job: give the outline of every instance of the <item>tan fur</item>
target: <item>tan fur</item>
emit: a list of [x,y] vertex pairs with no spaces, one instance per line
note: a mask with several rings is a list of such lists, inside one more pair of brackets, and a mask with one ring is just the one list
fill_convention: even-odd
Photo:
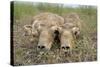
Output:
[[79,27],[81,30],[81,21],[78,15],[79,14],[73,13],[69,13],[71,14],[68,14],[64,16],[65,22],[64,24],[67,25],[65,24],[70,25],[67,27],[71,28],[75,27]]
[[48,29],[44,30],[40,33],[40,35],[38,45],[38,46],[43,45],[45,46],[48,51],[50,48],[51,48],[54,37],[50,30],[46,30]]
[[[64,19],[65,21],[62,27],[61,28],[61,40],[60,38],[61,42],[61,47],[64,46],[64,47],[69,46],[71,50],[73,48],[75,44],[74,43],[75,39],[80,35],[81,26],[81,22],[79,16],[77,14],[73,13],[69,14],[68,14],[64,16]],[[66,49],[65,50],[66,52]]]
[[64,29],[68,29],[72,31],[73,35],[75,34],[76,37],[80,35],[81,28],[82,26],[81,25],[81,21],[78,15],[79,14],[73,13],[71,13],[64,16],[64,18],[65,22],[63,26]]
[[[47,13],[41,13],[33,17],[32,24],[29,25],[29,29],[27,25],[26,24],[25,28],[29,34],[39,36],[39,39],[38,46],[45,46],[47,50],[48,49],[49,50],[51,48],[53,40],[54,40],[54,35],[55,37],[54,32],[56,30],[58,30],[60,34],[59,36],[61,43],[61,47],[64,47],[62,46],[66,47],[66,46],[70,47],[71,50],[74,45],[74,41],[75,37],[79,35],[80,33],[81,26],[81,22],[79,16],[77,14],[73,13],[65,15],[62,19],[62,17],[57,15],[58,14],[54,14],[46,12]],[[63,50],[66,51],[66,49]]]
[[[59,26],[63,25],[64,23],[64,19],[60,16],[56,15],[58,14],[54,14],[46,12],[45,13],[41,13],[33,17],[32,24],[29,26],[32,26],[31,32],[32,36],[34,33],[34,35],[38,35],[39,36],[39,40],[38,45],[42,45],[41,44],[45,46],[46,48],[50,49],[51,47],[51,45],[53,41],[54,36],[53,35],[55,30],[57,30]],[[29,29],[25,29],[28,31],[29,31]],[[43,43],[45,44],[42,44]]]
[[[63,46],[64,47],[65,47],[65,49],[63,49],[63,51],[65,51],[72,50],[72,49],[74,46],[74,40],[72,32],[70,30],[66,30],[64,29],[61,34],[60,40],[61,42],[61,50]],[[68,49],[66,49],[67,46],[68,47],[70,48]]]

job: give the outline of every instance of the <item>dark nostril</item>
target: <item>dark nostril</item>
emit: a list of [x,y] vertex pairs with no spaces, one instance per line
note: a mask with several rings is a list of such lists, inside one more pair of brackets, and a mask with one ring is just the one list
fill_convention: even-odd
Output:
[[38,48],[41,48],[39,45]]
[[62,48],[63,49],[65,49],[64,45]]
[[38,46],[39,49],[44,49],[46,47],[44,46]]
[[71,48],[68,46],[63,46],[60,48],[64,49],[68,49],[67,50]]
[[45,48],[45,46],[41,46],[41,49]]
[[66,46],[66,49],[70,49],[70,47],[68,46]]

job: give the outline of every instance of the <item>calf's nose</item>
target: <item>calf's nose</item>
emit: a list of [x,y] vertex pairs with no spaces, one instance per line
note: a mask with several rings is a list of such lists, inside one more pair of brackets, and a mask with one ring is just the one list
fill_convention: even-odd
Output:
[[38,45],[38,49],[45,49],[45,46],[43,45]]
[[70,48],[70,46],[63,45],[62,47],[61,45],[61,49],[65,50],[69,50]]

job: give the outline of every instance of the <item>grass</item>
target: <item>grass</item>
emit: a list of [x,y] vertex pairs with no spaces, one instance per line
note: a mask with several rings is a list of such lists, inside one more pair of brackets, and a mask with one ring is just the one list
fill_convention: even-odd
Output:
[[[98,60],[97,59],[97,11],[96,7],[92,6],[81,6],[76,8],[66,7],[68,6],[64,7],[61,3],[61,5],[56,4],[40,3],[34,4],[36,3],[24,2],[14,2],[14,31],[13,29],[14,37],[14,65],[22,65],[39,64],[47,64],[60,63],[77,62],[94,61]],[[36,15],[42,12],[50,12],[55,13],[62,16],[62,15],[73,12],[77,13],[80,17],[82,21],[82,25],[81,36],[76,42],[76,47],[72,50],[71,54],[67,55],[60,52],[59,47],[60,46],[53,46],[50,51],[46,52],[47,53],[39,52],[36,49],[37,42],[35,43],[31,43],[29,39],[33,38],[31,36],[27,37],[29,36],[24,37],[23,34],[24,33],[23,28],[24,25],[32,23],[31,22],[31,20],[34,15]]]

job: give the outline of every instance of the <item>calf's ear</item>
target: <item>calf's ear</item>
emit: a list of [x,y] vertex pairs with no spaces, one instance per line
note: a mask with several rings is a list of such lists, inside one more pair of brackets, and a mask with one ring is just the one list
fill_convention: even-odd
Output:
[[80,30],[79,27],[73,27],[72,30],[73,35],[77,38],[78,38],[80,34]]
[[33,27],[31,26],[33,25],[25,25],[24,28],[25,32],[24,35],[27,36],[32,35],[34,37],[38,36],[38,31]]
[[24,35],[27,36],[32,34],[32,26],[30,25],[24,25],[24,31],[25,31]]

